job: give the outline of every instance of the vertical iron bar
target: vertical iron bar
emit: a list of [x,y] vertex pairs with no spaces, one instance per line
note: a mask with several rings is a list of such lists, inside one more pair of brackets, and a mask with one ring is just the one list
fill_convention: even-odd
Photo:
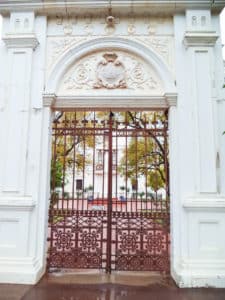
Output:
[[82,187],[81,185],[82,191],[82,200],[81,198],[82,204],[82,213],[84,210],[85,205],[84,202],[85,202],[84,195],[85,178],[85,160],[86,148],[85,150],[86,146],[86,133],[87,135],[86,130],[86,113],[84,110],[83,121],[83,151],[82,168],[83,168],[82,173]]
[[102,174],[103,172],[102,181],[102,203],[99,203],[103,205],[104,203],[104,196],[105,188],[104,190],[105,182],[105,149],[106,151],[105,146],[106,146],[105,133],[106,128],[105,127],[105,121],[103,121],[103,149],[102,153],[103,157],[102,166],[103,164],[102,169]]
[[106,269],[107,273],[111,273],[111,254],[112,250],[111,246],[112,236],[111,237],[112,231],[112,184],[112,134],[113,118],[113,114],[114,113],[110,112],[109,119],[109,124],[108,143],[108,206],[108,219],[107,238],[107,267]]
[[64,122],[65,130],[63,132],[63,172],[62,189],[62,198],[61,196],[62,200],[61,200],[62,202],[61,209],[64,210],[64,201],[65,203],[64,199],[65,185],[66,167],[67,167],[66,164],[66,139],[67,141],[66,137],[67,123],[67,118],[65,113],[65,120],[64,118],[65,124]]
[[93,130],[93,171],[92,175],[93,187],[92,197],[92,201],[94,200],[95,186],[95,177],[96,161],[96,112],[94,111]]
[[[147,191],[148,183],[148,154],[149,156],[148,152],[150,149],[149,144],[150,146],[150,142],[147,137],[147,117],[145,114],[144,125],[144,132],[145,148],[145,202],[146,202],[144,206],[147,212],[148,208],[148,203],[147,205],[148,199]],[[141,212],[143,208],[141,204]]]
[[[139,187],[138,180],[138,135],[139,131],[137,130],[135,130],[135,174],[136,172],[135,177],[136,175],[135,179],[136,189],[135,202],[135,206],[134,211],[137,212],[137,208],[138,196],[138,191]],[[136,111],[135,113],[135,118],[136,116]]]
[[[125,172],[125,186],[126,192],[127,190],[128,173],[128,139],[127,135],[128,131],[128,112],[126,112],[125,115],[125,121],[124,119],[125,123],[125,160],[126,164],[125,169],[126,167]],[[129,201],[127,198],[126,203],[126,213],[128,210],[129,203],[127,202]],[[126,199],[127,197],[127,192],[126,193]],[[130,153],[129,153],[130,156],[132,154]],[[132,202],[129,204],[132,205]]]
[[[77,114],[76,110],[74,115],[75,121],[75,132],[76,136],[75,138],[76,142],[74,148],[74,152],[75,162],[74,160],[75,168],[75,172],[77,173],[77,169],[76,162],[77,158],[76,147],[76,143],[78,143],[80,138],[80,134],[81,134],[79,130],[78,129],[79,126],[77,120]],[[76,211],[79,211],[79,203],[78,196],[77,187],[75,184],[75,188],[76,192],[75,194],[76,204]],[[76,173],[74,176],[74,181],[76,182],[77,175]]]
[[[170,226],[169,211],[168,206],[169,208],[169,196],[170,198],[169,191],[169,173],[168,166],[169,168],[168,161],[168,156],[167,158],[168,152],[167,138],[168,130],[168,111],[166,111],[165,114],[165,120],[163,124],[164,145],[164,152],[165,158],[164,156],[165,166],[165,177],[166,193],[166,197],[165,201],[166,207],[165,205],[166,210],[167,211],[163,212],[164,218],[164,220],[163,220],[166,227],[165,233],[166,237],[166,250],[167,260],[169,263],[169,238]],[[169,265],[164,267],[166,270],[166,272],[169,272]]]
[[118,146],[118,122],[116,122],[115,127],[116,125],[115,129],[115,133],[116,145],[115,153],[116,157],[115,162],[116,166],[115,167],[115,193],[116,205],[116,209],[115,209],[117,212],[118,208],[118,155],[119,151]]
[[[71,131],[72,125],[71,127],[72,123],[72,119],[71,115],[73,114],[69,113],[69,128],[70,130],[68,136],[68,142],[72,144],[72,136]],[[68,213],[69,208],[70,198],[70,191],[67,192],[66,201],[66,210]]]
[[[55,191],[56,185],[56,175],[57,169],[56,171],[57,165],[57,139],[58,135],[57,126],[57,120],[56,122],[52,124],[56,125],[53,128],[54,137],[53,144],[54,142],[53,157],[53,161],[51,162],[52,164],[53,171],[51,175],[54,178],[51,178],[52,187],[52,191],[55,198],[52,199],[50,199],[55,201],[56,198],[57,204],[56,202],[56,207],[58,210],[58,204],[59,200],[58,198],[60,197],[56,197]],[[51,204],[51,208],[54,209],[55,203],[53,203],[54,205]]]
[[72,176],[72,200],[71,198],[72,204],[72,210],[74,210],[74,206],[75,190],[75,176],[76,160],[75,162],[76,158],[75,153],[76,142],[75,138],[76,140],[76,127],[75,118],[76,120],[75,115],[77,113],[73,113],[72,117],[73,119],[73,123],[72,121],[73,127],[73,131],[71,133],[72,137],[71,138],[73,141],[74,146],[73,149],[73,159]]

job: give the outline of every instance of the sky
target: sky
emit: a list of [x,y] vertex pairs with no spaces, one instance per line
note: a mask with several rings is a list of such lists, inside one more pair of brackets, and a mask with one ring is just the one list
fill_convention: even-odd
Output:
[[[223,11],[222,11],[220,20],[221,26],[221,32],[222,44],[224,45],[223,48],[223,57],[225,61],[225,7]],[[0,38],[1,40],[1,35],[2,19],[0,15],[0,17]]]

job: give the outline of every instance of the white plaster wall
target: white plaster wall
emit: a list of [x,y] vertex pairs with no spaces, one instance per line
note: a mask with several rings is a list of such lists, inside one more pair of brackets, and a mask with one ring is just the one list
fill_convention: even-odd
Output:
[[[45,270],[46,251],[47,216],[49,193],[50,137],[51,112],[49,107],[43,107],[42,92],[57,93],[57,88],[51,89],[54,85],[52,72],[56,71],[60,79],[70,67],[77,49],[84,54],[88,54],[80,45],[96,40],[100,43],[100,38],[109,45],[114,45],[118,40],[118,48],[127,46],[131,52],[139,44],[138,50],[141,58],[149,55],[149,62],[154,57],[154,67],[159,62],[157,71],[171,82],[176,81],[176,87],[171,91],[178,92],[177,107],[171,105],[170,112],[171,217],[171,272],[178,285],[182,287],[205,286],[225,287],[225,202],[224,198],[225,188],[225,142],[223,137],[225,109],[224,94],[221,88],[223,77],[223,68],[220,41],[215,39],[219,31],[219,23],[217,15],[211,18],[211,26],[209,10],[202,13],[208,18],[206,28],[192,28],[191,22],[185,20],[196,14],[201,16],[201,12],[190,11],[185,14],[176,14],[174,18],[142,20],[125,19],[117,20],[116,30],[112,32],[107,31],[101,17],[91,20],[86,17],[79,20],[60,20],[51,17],[47,25],[47,17],[29,15],[34,25],[33,30],[16,34],[5,39],[8,49],[4,43],[0,43],[0,62],[5,76],[0,77],[0,128],[6,130],[0,130],[0,170],[0,201],[0,282],[23,283],[36,283]],[[3,35],[7,35],[12,29],[9,18],[5,16],[3,26]],[[160,96],[160,105],[169,105],[168,95],[162,97],[162,93],[153,99],[156,106]],[[67,105],[76,106],[77,102],[62,98],[60,102],[67,101]],[[148,106],[148,99],[141,100],[138,106],[143,105]],[[55,94],[44,97],[51,102],[55,99]],[[33,32],[40,45],[34,47]],[[94,105],[93,99],[87,98],[88,105]],[[124,98],[120,98],[120,106],[125,104]],[[134,101],[128,105],[138,107]],[[62,73],[64,62],[68,64]],[[127,98],[132,96],[129,92]]]

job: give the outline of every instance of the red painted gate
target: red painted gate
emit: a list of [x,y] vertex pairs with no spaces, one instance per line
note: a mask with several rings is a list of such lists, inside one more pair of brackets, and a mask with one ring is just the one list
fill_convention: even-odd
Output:
[[168,146],[167,142],[168,126],[167,111],[161,110],[129,112],[89,111],[55,112],[52,133],[51,190],[51,195],[49,212],[48,265],[49,270],[57,268],[87,269],[105,269],[108,273],[112,270],[143,271],[169,271],[169,188],[168,184],[169,180]]

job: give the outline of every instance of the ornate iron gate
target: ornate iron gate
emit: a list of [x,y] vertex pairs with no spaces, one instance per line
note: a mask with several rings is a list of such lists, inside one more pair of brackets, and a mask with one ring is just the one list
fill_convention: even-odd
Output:
[[51,195],[49,214],[48,263],[48,268],[81,268],[104,269],[108,272],[114,270],[169,271],[169,245],[170,241],[169,228],[169,172],[167,139],[168,129],[167,111],[159,110],[158,111],[122,112],[89,111],[55,112],[52,132]]

